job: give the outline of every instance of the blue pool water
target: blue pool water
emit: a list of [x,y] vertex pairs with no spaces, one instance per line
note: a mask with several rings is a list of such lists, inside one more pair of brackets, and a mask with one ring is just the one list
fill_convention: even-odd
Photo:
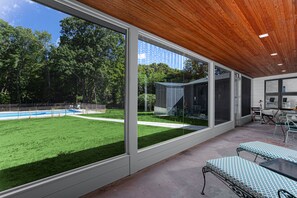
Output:
[[32,111],[28,111],[10,112],[6,112],[0,113],[0,118],[5,118],[22,117],[29,117],[33,116],[34,117],[43,116],[60,115],[69,115],[74,114],[81,113],[81,111],[72,109],[63,109],[59,110],[44,110]]

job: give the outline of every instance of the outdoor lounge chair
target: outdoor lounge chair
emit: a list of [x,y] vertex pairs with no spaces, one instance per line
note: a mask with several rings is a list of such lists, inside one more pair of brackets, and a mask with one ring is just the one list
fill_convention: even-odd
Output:
[[[283,135],[285,136],[285,132],[283,128],[285,125],[287,120],[286,116],[282,115],[284,114],[278,114],[280,115],[276,117],[275,125],[275,129],[274,130],[273,135],[275,135],[278,128],[280,127],[282,131]],[[284,137],[284,141],[285,141],[285,137]]]
[[286,144],[288,139],[288,134],[291,133],[295,133],[296,135],[297,131],[297,117],[296,117],[297,115],[295,114],[287,114],[286,117],[287,118],[286,125],[288,129],[286,132],[285,141]]
[[255,141],[251,142],[241,143],[237,149],[236,150],[239,157],[239,152],[244,151],[246,151],[256,155],[254,162],[255,160],[256,162],[257,157],[260,156],[267,160],[272,159],[280,158],[286,160],[296,163],[297,163],[297,151],[283,147],[270,144],[258,141]]
[[204,179],[204,183],[203,188],[201,194],[204,195],[204,191],[206,183],[205,173],[210,172],[213,174],[225,184],[234,192],[240,197],[257,198],[265,198],[284,197],[297,198],[297,182],[286,177],[276,173],[247,160],[241,158],[237,156],[227,157],[216,159],[208,160],[206,164],[202,169]]

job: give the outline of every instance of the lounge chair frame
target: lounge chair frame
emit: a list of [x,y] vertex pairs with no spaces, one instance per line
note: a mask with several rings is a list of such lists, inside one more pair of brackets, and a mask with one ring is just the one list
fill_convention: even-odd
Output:
[[283,189],[279,189],[281,190],[278,190],[278,196],[279,198],[283,197],[290,198],[296,198],[296,197],[287,191]]
[[231,190],[239,197],[246,198],[263,197],[261,198],[268,197],[291,198],[297,198],[297,187],[296,189],[297,182],[291,179],[266,168],[245,159],[241,158],[237,156],[229,156],[220,158],[208,160],[202,170],[204,181],[201,193],[203,196],[206,184],[206,173],[210,172],[220,180]]
[[257,158],[260,156],[261,157],[265,160],[271,160],[274,158],[270,158],[266,156],[259,153],[254,152],[240,147],[238,147],[237,149],[236,147],[237,156],[238,154],[238,157],[240,152],[245,151],[254,155],[255,155],[254,163],[255,161],[256,163]]
[[215,176],[220,180],[230,189],[239,197],[246,198],[254,198],[256,197],[252,195],[243,189],[238,186],[233,182],[229,180],[207,166],[204,166],[202,169],[203,176],[204,180],[204,183],[203,188],[201,194],[205,196],[204,191],[206,184],[206,179],[205,174],[208,172],[212,173]]

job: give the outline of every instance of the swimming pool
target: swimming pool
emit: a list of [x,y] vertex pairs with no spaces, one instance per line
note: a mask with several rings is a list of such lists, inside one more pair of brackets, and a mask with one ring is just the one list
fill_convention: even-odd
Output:
[[57,110],[45,110],[27,111],[9,112],[0,112],[0,120],[4,120],[22,118],[47,117],[56,116],[60,116],[69,115],[78,114],[82,113],[82,110],[70,109],[61,109]]

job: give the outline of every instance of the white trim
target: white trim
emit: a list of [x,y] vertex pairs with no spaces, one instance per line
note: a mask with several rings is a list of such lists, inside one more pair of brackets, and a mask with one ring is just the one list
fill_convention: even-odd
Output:
[[209,80],[208,89],[208,103],[209,101],[208,108],[208,123],[210,128],[214,128],[215,124],[215,79],[214,70],[215,66],[213,61],[209,63],[208,70],[208,76]]
[[241,76],[243,76],[251,80],[253,79],[253,78],[239,72],[236,72],[241,74]]
[[[129,160],[128,162],[129,156],[127,155],[123,155],[112,158],[81,167],[68,171],[45,178],[28,183],[23,185],[0,192],[0,197],[24,197],[22,198],[31,197],[39,197],[46,196],[50,194],[53,194],[59,191],[67,188],[73,185],[79,185],[79,183],[84,182],[91,179],[95,177],[99,177],[102,175],[110,174],[117,169],[121,169],[121,174],[128,175],[129,173],[128,164],[129,166]],[[119,176],[119,174],[113,178],[109,176],[111,180],[115,181]],[[89,192],[88,190],[81,189],[83,194]]]
[[239,74],[240,78],[240,80],[238,82],[238,113],[237,111],[238,115],[237,117],[239,120],[242,116],[242,74]]
[[113,25],[120,27],[124,29],[127,29],[131,27],[131,25],[118,19],[93,8],[84,4],[79,2],[80,1],[72,0],[54,0],[50,1],[46,0],[33,0],[35,1],[45,5],[52,6],[61,6],[59,7],[65,6],[74,9],[91,16],[95,17],[99,19],[107,22]]
[[128,152],[130,156],[130,174],[135,173],[136,169],[135,164],[137,163],[138,135],[137,119],[138,103],[138,61],[138,29],[134,27],[131,27],[128,32],[129,36],[128,43],[129,43],[128,48],[128,54],[129,66],[127,67],[129,72],[127,77],[128,87],[129,85],[128,92],[128,98],[127,102],[129,106],[128,107],[128,111],[129,113],[127,119],[127,126],[128,124],[127,132],[129,132],[128,137]]
[[234,105],[234,79],[235,73],[233,69],[231,72],[231,80],[230,78],[231,82],[231,88],[230,86],[231,92],[231,94],[230,92],[231,96],[231,102],[230,100],[231,106],[230,112],[231,114],[231,118],[230,116],[231,121],[233,121],[235,125],[235,122],[234,113],[235,115],[234,108],[235,110]]
[[232,71],[234,71],[238,73],[238,72],[230,68],[229,68],[226,66],[214,61],[214,66],[217,66],[231,72]]

